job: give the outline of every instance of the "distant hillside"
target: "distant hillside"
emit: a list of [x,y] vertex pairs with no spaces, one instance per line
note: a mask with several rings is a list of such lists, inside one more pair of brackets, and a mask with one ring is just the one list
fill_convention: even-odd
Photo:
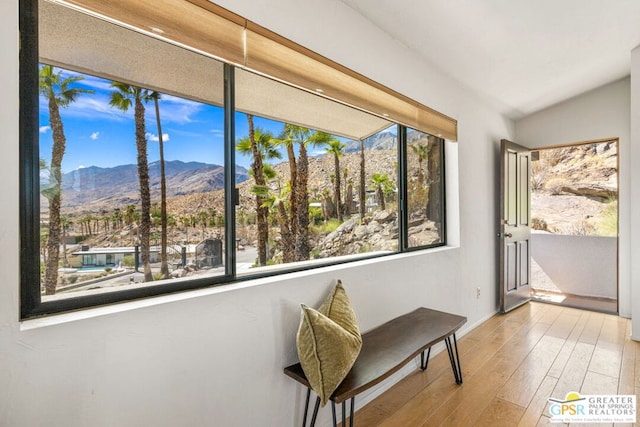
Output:
[[[131,164],[107,168],[103,168],[94,166],[78,169],[63,175],[63,199],[64,207],[72,209],[83,208],[87,210],[94,210],[103,207],[109,208],[130,203],[135,204],[139,202],[139,185],[136,165]],[[224,166],[195,162],[169,161],[165,163],[165,174],[167,183],[168,197],[173,197],[196,193],[201,193],[217,190],[224,186]],[[150,184],[152,200],[160,200],[160,162],[154,162],[149,165]],[[249,175],[245,168],[236,165],[236,182],[242,182],[248,179]]]
[[[130,204],[138,205],[140,200],[137,166],[132,164],[106,168],[94,166],[78,169],[63,175],[63,212],[78,214],[107,211]],[[224,166],[197,162],[167,161],[165,167],[170,212],[178,215],[195,212],[203,206],[223,206],[223,197],[224,171]],[[371,174],[375,172],[387,174],[393,178],[395,171],[394,167],[397,149],[397,136],[390,132],[381,132],[364,140],[367,156],[367,172],[366,183],[370,185]],[[333,173],[333,157],[324,155],[310,157],[309,190],[316,198],[321,191],[332,190],[332,185],[327,176]],[[341,169],[347,169],[349,177],[357,186],[358,181],[360,141],[348,141],[346,145],[344,155],[341,159]],[[236,181],[240,190],[242,207],[249,210],[253,199],[250,190],[253,184],[247,169],[236,165]],[[158,161],[149,165],[151,196],[152,202],[158,202],[160,198],[160,165]],[[274,164],[282,184],[288,180],[288,162]],[[414,143],[424,135],[418,132],[409,131],[407,138],[409,143]],[[48,205],[43,198],[42,208],[45,213]]]
[[[365,149],[370,150],[388,150],[395,149],[397,141],[396,135],[389,132],[382,132],[365,139],[364,142]],[[348,141],[344,150],[347,153],[360,152],[360,141]]]
[[[365,149],[370,150],[395,150],[397,146],[397,137],[395,133],[387,132],[380,132],[364,140]],[[412,143],[424,138],[424,134],[420,132],[412,130],[408,130],[407,135],[407,142]],[[360,141],[348,141],[344,151],[348,153],[360,152]]]

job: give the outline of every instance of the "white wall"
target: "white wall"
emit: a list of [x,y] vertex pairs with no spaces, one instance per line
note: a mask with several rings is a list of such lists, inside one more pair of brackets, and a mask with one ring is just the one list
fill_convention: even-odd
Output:
[[628,210],[635,214],[630,231],[630,242],[629,246],[631,263],[630,283],[631,281],[632,338],[640,341],[640,225],[637,218],[640,211],[640,46],[634,49],[631,54],[631,141],[629,155],[630,183],[632,184],[630,194],[631,202]]
[[540,148],[606,138],[619,138],[619,207],[619,254],[618,261],[619,311],[622,316],[631,317],[631,266],[630,245],[632,240],[631,227],[632,200],[637,200],[631,196],[631,172],[630,105],[630,78],[625,78],[538,112],[519,120],[515,124],[515,142],[531,148]]
[[[562,293],[584,296],[617,299],[618,290],[617,281],[617,238],[601,236],[578,236],[533,232],[531,236],[531,257],[545,274]],[[546,289],[536,286],[535,277],[532,281],[535,289]]]
[[[497,157],[499,138],[513,138],[512,125],[466,91],[338,1],[263,0],[239,3],[227,0],[221,4],[243,15],[459,120],[459,145],[447,144],[450,239],[460,246],[339,266],[241,284],[162,297],[58,316],[41,321],[19,323],[18,90],[18,0],[1,0],[0,5],[0,73],[4,86],[0,115],[1,142],[0,147],[0,242],[3,255],[0,260],[0,425],[5,426],[199,426],[203,425],[248,426],[264,425],[283,426],[299,425],[303,395],[301,387],[281,373],[283,367],[296,361],[294,340],[299,318],[299,303],[318,304],[336,279],[341,277],[356,309],[363,331],[421,305],[466,315],[473,326],[497,311],[496,261]],[[329,409],[323,410],[320,424],[327,425]],[[481,297],[476,299],[476,287],[481,287]]]

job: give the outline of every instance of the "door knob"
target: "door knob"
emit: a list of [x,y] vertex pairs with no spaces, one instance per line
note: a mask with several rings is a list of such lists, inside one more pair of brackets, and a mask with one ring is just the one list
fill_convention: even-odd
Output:
[[512,233],[505,233],[504,236],[506,238],[511,238],[513,237]]

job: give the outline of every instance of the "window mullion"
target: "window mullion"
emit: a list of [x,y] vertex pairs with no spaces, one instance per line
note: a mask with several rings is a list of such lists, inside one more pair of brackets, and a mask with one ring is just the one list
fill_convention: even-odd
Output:
[[398,248],[399,252],[405,251],[407,248],[408,236],[407,223],[408,225],[407,208],[407,149],[406,142],[407,128],[402,125],[398,125],[397,136],[398,134],[398,140],[397,144],[398,148],[398,169],[397,173],[398,191],[398,214],[399,244]]
[[235,277],[236,273],[236,247],[235,206],[237,201],[235,175],[235,80],[234,67],[228,64],[224,64],[224,141],[225,163],[224,167],[225,173],[225,259],[225,271],[228,276]]

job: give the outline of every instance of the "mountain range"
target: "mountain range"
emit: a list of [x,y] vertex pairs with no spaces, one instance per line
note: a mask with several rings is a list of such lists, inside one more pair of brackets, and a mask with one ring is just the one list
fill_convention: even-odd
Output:
[[[109,210],[116,206],[123,206],[129,204],[138,204],[140,199],[137,167],[134,163],[107,168],[93,166],[77,169],[63,175],[62,186],[62,197],[65,210],[94,212],[100,210]],[[224,166],[197,162],[174,161],[165,161],[165,172],[168,198],[211,192],[224,187]],[[381,132],[364,140],[365,149],[375,152],[393,152],[397,146],[397,135],[391,132]],[[149,163],[150,188],[152,202],[159,201],[161,193],[160,184],[160,161]],[[240,184],[250,178],[249,170],[236,164],[236,183]],[[360,141],[346,141],[345,154],[358,153],[360,149]],[[409,143],[414,142],[424,135],[410,130],[407,137]],[[320,187],[324,184],[330,185],[316,180],[324,181],[323,177],[311,177],[312,186]],[[46,211],[47,203],[43,198],[42,208]],[[350,167],[354,172],[357,168],[356,162]],[[327,165],[328,171],[332,166],[332,161]],[[345,165],[349,163],[345,157]],[[324,154],[317,159],[323,158]]]
[[[118,205],[135,204],[139,202],[139,184],[137,170],[137,165],[130,164],[107,168],[94,166],[77,169],[63,175],[62,184],[62,195],[65,207],[71,208],[89,204],[98,205]],[[224,184],[224,167],[219,165],[195,162],[165,161],[165,172],[167,188],[167,197],[174,197],[194,193],[208,192],[222,188]],[[150,187],[152,200],[160,200],[160,162],[154,162],[149,164]],[[249,178],[248,171],[243,167],[236,164],[236,182],[243,182]]]

